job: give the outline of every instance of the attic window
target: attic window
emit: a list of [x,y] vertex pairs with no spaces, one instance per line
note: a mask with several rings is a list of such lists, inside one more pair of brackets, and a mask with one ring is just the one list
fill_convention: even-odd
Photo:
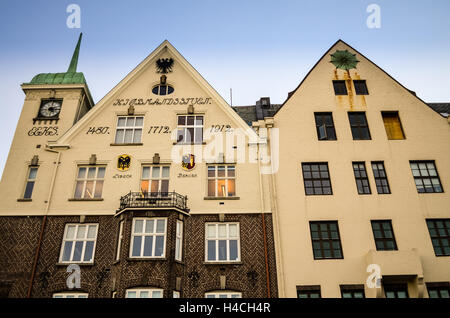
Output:
[[335,95],[347,95],[347,89],[345,81],[341,80],[333,80],[333,84],[335,93]]
[[153,87],[152,92],[153,94],[160,95],[168,95],[173,93],[174,92],[174,88],[172,86],[168,85],[157,85]]

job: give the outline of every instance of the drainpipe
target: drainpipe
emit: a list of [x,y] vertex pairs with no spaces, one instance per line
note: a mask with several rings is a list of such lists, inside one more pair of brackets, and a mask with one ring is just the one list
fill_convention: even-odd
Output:
[[[265,264],[266,278],[267,298],[271,298],[270,281],[270,277],[268,259],[267,237],[266,230],[266,224],[265,220],[263,191],[261,171],[261,163],[260,146],[258,142],[257,144],[258,165],[259,183],[260,198],[261,212],[262,220],[263,240],[264,250]],[[259,131],[258,134],[259,136]]]
[[[278,295],[281,299],[285,297],[285,289],[283,257],[282,256],[281,242],[279,218],[278,212],[277,197],[275,173],[272,172],[269,181],[269,189],[271,205],[273,225],[275,246],[276,253],[275,254],[277,266]],[[270,151],[271,160],[273,160],[272,155],[271,147],[268,146],[271,145],[270,134],[271,136],[271,128],[273,128],[273,123],[269,123],[266,127],[267,127],[267,144]]]
[[61,156],[61,152],[53,150],[46,148],[45,150],[52,152],[57,154],[56,159],[55,165],[51,182],[50,189],[45,209],[40,232],[39,239],[35,254],[29,286],[27,294],[27,298],[31,298],[33,283],[35,277],[37,265],[43,238],[44,231],[46,223],[52,195],[53,193],[54,185]]

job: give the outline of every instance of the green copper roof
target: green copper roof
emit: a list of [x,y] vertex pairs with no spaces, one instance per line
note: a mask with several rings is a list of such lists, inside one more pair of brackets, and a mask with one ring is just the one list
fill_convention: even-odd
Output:
[[35,76],[33,78],[28,84],[81,84],[86,84],[86,80],[83,73],[79,72],[76,72],[82,36],[81,32],[75,49],[67,72],[63,73],[42,73]]

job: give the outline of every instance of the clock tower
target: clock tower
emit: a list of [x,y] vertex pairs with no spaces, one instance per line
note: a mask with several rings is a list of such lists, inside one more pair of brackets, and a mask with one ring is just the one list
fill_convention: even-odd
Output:
[[[6,206],[26,212],[31,209],[37,212],[45,208],[46,201],[46,193],[38,193],[49,189],[43,184],[50,183],[52,168],[55,163],[54,153],[47,151],[46,144],[56,140],[75,124],[79,120],[93,107],[94,103],[85,78],[83,72],[77,72],[77,67],[82,35],[80,34],[69,66],[66,72],[56,73],[42,73],[34,76],[30,82],[20,85],[25,95],[25,100],[2,177],[2,181],[0,187],[3,194],[10,202],[5,202]],[[27,188],[26,183],[30,176],[36,179],[34,190]]]

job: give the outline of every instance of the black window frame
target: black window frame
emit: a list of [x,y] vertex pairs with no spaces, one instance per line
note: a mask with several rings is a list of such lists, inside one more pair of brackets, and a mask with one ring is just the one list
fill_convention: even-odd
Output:
[[[391,194],[391,190],[384,163],[383,161],[372,161],[371,164],[373,174],[378,194]],[[387,187],[387,193],[386,191],[385,187],[386,189]]]
[[[417,190],[419,194],[426,193],[444,193],[444,189],[442,185],[436,165],[434,160],[415,160],[410,162],[411,172],[413,176],[415,184]],[[432,187],[433,191],[428,191],[429,187],[425,187],[424,180],[427,180],[428,178]],[[428,166],[429,164],[433,165],[436,175],[434,176],[430,175],[430,170]],[[439,184],[440,191],[438,191],[433,183],[433,179],[438,180]],[[426,175],[423,175],[423,171],[420,167],[421,164],[425,164],[426,168]],[[424,191],[420,191],[418,187],[418,180],[420,180]],[[418,169],[413,169],[412,164],[417,164]],[[418,176],[414,175],[415,170],[420,172]]]
[[[375,245],[377,251],[397,251],[398,249],[394,232],[391,220],[371,220],[371,224]],[[386,234],[387,231],[391,231],[392,237],[388,237]],[[387,242],[391,242],[393,243],[393,247],[392,248],[388,246]],[[379,231],[382,236],[383,237],[377,237],[376,231]],[[378,225],[379,229],[374,229],[374,224]],[[385,229],[385,225],[389,225],[389,229]],[[383,247],[379,247],[378,243],[382,243]]]
[[[323,260],[340,259],[344,259],[342,244],[340,236],[339,227],[338,221],[310,221],[309,223],[311,240],[314,260]],[[326,257],[324,251],[329,250],[330,254],[330,257]],[[318,232],[318,237],[316,238],[314,237],[313,232]],[[324,248],[324,243],[328,243],[329,248]],[[317,226],[319,230],[313,230],[313,225]],[[333,232],[336,232],[337,238],[333,238]],[[315,243],[319,243],[319,249],[317,249]],[[323,232],[326,232],[327,237],[323,237]],[[338,247],[336,248],[333,243],[338,243]],[[338,250],[341,256],[335,255]],[[333,225],[335,226],[335,231],[330,227]],[[326,227],[326,231],[322,230],[324,225]],[[320,251],[320,255],[316,252]]]
[[[371,140],[371,136],[366,114],[365,112],[348,112],[348,114],[349,122],[353,139],[354,140]],[[360,123],[360,118],[364,118],[364,123]],[[367,138],[363,138],[364,134],[363,132],[366,132]],[[359,119],[357,120],[356,116],[359,116]],[[356,134],[356,130],[357,132],[359,134]]]
[[[305,191],[305,195],[309,196],[312,195],[333,195],[333,192],[331,183],[331,179],[329,169],[328,162],[303,162],[302,165],[302,172],[304,184]],[[313,166],[318,166],[318,170],[313,170]],[[329,189],[329,193],[324,193],[324,189]],[[312,193],[308,192],[308,189],[312,189]],[[326,165],[326,170],[324,170],[320,167],[325,167]],[[321,184],[318,187],[318,181]],[[326,182],[328,182],[329,186],[326,185]],[[327,177],[324,176],[326,172]],[[305,169],[306,166],[309,169]],[[318,172],[318,178],[316,176]]]
[[[442,291],[446,291],[448,296],[449,294],[450,296],[450,283],[448,282],[440,282],[438,283],[426,283],[426,285],[429,299],[430,298],[436,298],[434,299],[441,298],[450,298],[448,297],[443,297],[442,292]],[[431,297],[430,292],[431,291],[433,291],[437,293],[438,295],[438,297]]]
[[[313,298],[318,299],[322,298],[321,293],[321,286],[319,285],[311,285],[309,286],[297,286],[297,298],[304,299],[310,298],[315,299]],[[315,296],[317,293],[318,297],[312,297],[310,296],[314,294]],[[304,295],[307,297],[300,297],[300,295]]]
[[[335,95],[339,96],[348,95],[348,91],[347,87],[346,82],[345,80],[333,80],[333,86],[335,94]],[[344,93],[344,89],[345,87],[345,91]]]
[[[337,137],[333,119],[332,112],[315,112],[314,115],[316,127],[317,135],[319,141],[336,141]],[[320,138],[322,134],[324,134],[324,138]]]
[[[369,180],[367,172],[366,165],[364,161],[360,162],[352,162],[352,166],[358,193],[360,195],[370,195],[371,193],[371,189]],[[357,166],[355,170],[355,165]]]
[[[430,236],[434,252],[436,257],[446,257],[450,256],[450,218],[445,219],[426,219],[426,223]],[[439,222],[443,222],[443,228],[439,227]],[[433,227],[429,226],[433,223]],[[444,242],[448,242],[446,246]],[[434,235],[433,229],[436,233]],[[440,253],[438,249],[442,250]],[[446,250],[447,247],[447,252]]]
[[395,297],[388,297],[391,298],[401,298],[397,296],[399,292],[405,292],[406,294],[406,298],[410,298],[409,295],[407,283],[394,283],[396,284],[390,283],[385,283],[387,284],[383,284],[384,293],[386,298],[388,298],[387,296],[387,292],[393,292],[395,293]]
[[[366,298],[365,294],[364,285],[340,285],[341,298]],[[357,293],[362,293],[362,297],[355,297],[356,292]],[[350,293],[351,297],[344,297],[344,293]]]
[[355,89],[355,94],[358,95],[369,95],[369,92],[367,86],[366,80],[353,80],[353,82]]

